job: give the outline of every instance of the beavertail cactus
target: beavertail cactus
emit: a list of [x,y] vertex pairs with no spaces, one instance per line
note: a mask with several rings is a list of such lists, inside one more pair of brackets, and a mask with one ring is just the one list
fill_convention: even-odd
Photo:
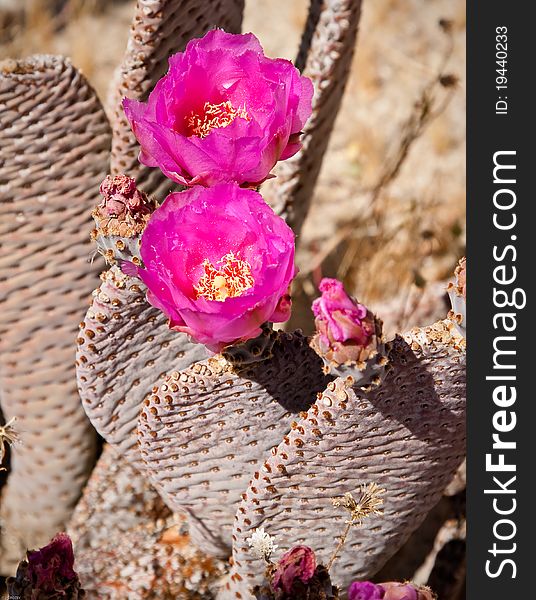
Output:
[[[87,296],[94,287],[100,261],[90,264],[91,247],[87,238],[88,208],[94,202],[98,185],[108,171],[110,156],[110,126],[92,89],[70,62],[60,57],[38,56],[25,61],[5,61],[0,64],[0,198],[2,250],[0,278],[7,283],[2,286],[0,327],[1,407],[7,422],[17,415],[21,441],[12,454],[9,481],[2,491],[0,572],[10,573],[26,548],[44,543],[67,519],[93,464],[96,436],[81,409],[74,385],[71,339]],[[152,179],[138,167],[136,145],[121,108],[122,97],[142,99],[165,70],[169,53],[181,50],[192,36],[201,35],[215,26],[238,32],[242,18],[243,0],[204,2],[197,0],[139,0],[127,49],[112,90],[112,172],[129,164],[148,190],[169,189],[169,183],[153,170]],[[119,253],[122,240],[129,238],[120,231],[111,231],[111,221],[101,225],[111,246],[101,248]]]
[[[169,362],[186,366],[207,355],[204,347],[190,343],[185,335],[173,332],[168,328],[164,314],[147,303],[143,284],[122,271],[117,263],[129,259],[134,264],[142,264],[139,255],[140,238],[146,216],[156,207],[141,193],[139,202],[145,207],[141,217],[137,201],[135,208],[125,203],[123,212],[108,217],[110,199],[105,195],[104,200],[94,212],[97,229],[92,232],[99,251],[113,266],[101,275],[102,284],[93,294],[93,301],[80,327],[76,360],[78,385],[83,406],[98,432],[109,442],[115,445],[137,465],[139,456],[135,434],[139,408],[148,391],[146,381],[165,373]],[[117,176],[113,179],[106,179],[103,185],[104,189],[117,180]]]
[[254,475],[236,514],[233,535],[233,573],[228,584],[229,594],[221,597],[237,597],[259,580],[259,566],[246,541],[253,530],[261,525],[274,536],[282,551],[295,544],[307,543],[314,546],[320,560],[326,563],[337,542],[334,525],[343,530],[344,512],[332,505],[333,498],[355,490],[364,483],[373,482],[385,488],[383,516],[370,517],[355,536],[350,535],[346,543],[349,552],[342,553],[332,568],[334,582],[347,585],[349,576],[367,577],[377,571],[418,525],[438,500],[464,456],[465,430],[465,344],[449,321],[441,321],[428,328],[413,330],[389,343],[385,351],[389,362],[379,385],[354,384],[351,378],[340,378],[330,383],[304,416],[295,422],[283,441],[266,455],[264,464]]
[[[24,383],[17,369],[27,349],[39,347],[41,330],[71,331],[63,317],[74,314],[72,294],[79,300],[91,271],[74,248],[91,212],[77,203],[58,203],[43,183],[52,179],[63,191],[92,196],[100,184],[102,199],[92,211],[95,224],[91,237],[107,263],[77,336],[76,375],[82,408],[107,443],[70,524],[89,589],[94,596],[140,598],[212,591],[219,599],[337,600],[351,584],[349,597],[367,593],[389,600],[429,600],[428,592],[407,584],[356,584],[354,579],[371,577],[407,539],[438,500],[465,456],[465,340],[456,329],[466,326],[457,298],[465,296],[465,263],[461,264],[451,290],[455,305],[448,318],[384,341],[380,319],[345,292],[341,282],[325,279],[313,308],[318,330],[310,340],[300,332],[275,332],[271,323],[287,321],[292,306],[288,288],[294,276],[294,236],[303,223],[346,82],[356,38],[361,2],[353,0],[313,0],[297,63],[304,75],[287,61],[267,59],[254,35],[237,36],[244,4],[239,0],[197,1],[139,0],[129,45],[112,94],[112,174],[104,178],[109,128],[94,97],[87,91],[82,117],[75,99],[69,126],[76,142],[37,148],[52,155],[43,168],[28,167],[21,189],[33,190],[29,211],[58,233],[56,212],[66,212],[70,236],[64,246],[36,248],[33,225],[12,208],[24,195],[7,197],[9,250],[25,252],[15,263],[6,255],[11,288],[0,319],[3,412],[7,419],[20,417],[22,444],[28,440],[28,453],[16,450],[2,508],[3,527],[11,527],[24,543],[22,514],[32,508],[58,528],[75,501],[92,460],[95,438],[76,402],[72,407],[56,389],[71,356],[44,352],[44,382],[37,367]],[[66,125],[54,130],[56,95],[46,89],[46,101],[28,92],[21,106],[50,108],[36,124],[24,111],[15,111],[19,80],[35,67],[8,67],[8,124],[22,116],[27,132],[46,124],[63,139]],[[33,70],[61,87],[68,79],[67,95],[85,84],[73,68],[52,58]],[[20,291],[31,284],[44,306],[40,312],[20,311]],[[46,279],[35,279],[35,271],[50,269],[59,282],[48,303]],[[6,127],[13,150],[7,173],[12,178],[17,168],[16,128]],[[278,163],[275,180],[261,186],[275,213],[256,189]],[[14,409],[16,399],[37,395],[20,414]],[[202,576],[192,581],[187,566],[201,562]],[[66,457],[68,436],[83,446]],[[30,480],[17,483],[17,502],[9,485],[22,475]],[[177,183],[188,187],[159,201]],[[160,82],[170,53],[185,51],[170,58],[170,71]],[[56,460],[36,459],[36,447]],[[70,269],[64,270],[65,253],[73,253]],[[45,419],[30,416],[43,405]],[[107,538],[120,532],[121,545]],[[62,271],[53,269],[60,252]],[[102,554],[113,558],[113,565],[103,563]],[[39,528],[29,519],[32,536]],[[30,493],[19,501],[24,485]],[[26,586],[27,571],[18,578]]]
[[98,262],[89,265],[92,249],[86,234],[98,186],[108,169],[110,131],[102,107],[84,77],[65,59],[52,56],[40,56],[21,61],[0,62],[0,265],[0,404],[6,421],[16,418],[19,443],[12,447],[10,473],[0,501],[0,573],[10,574],[26,549],[44,544],[66,523],[94,463],[96,436],[80,405],[75,382],[72,343],[82,310],[97,280]]
[[152,482],[171,499],[173,509],[187,510],[192,516],[192,534],[199,545],[208,551],[226,556],[231,550],[233,520],[237,506],[252,475],[260,465],[264,455],[279,443],[301,411],[306,411],[326,384],[319,358],[310,349],[302,335],[281,333],[276,335],[268,356],[259,356],[256,361],[250,360],[236,372],[232,361],[217,356],[195,364],[185,371],[170,372],[166,379],[145,401],[140,415],[139,432],[140,449]]
[[[100,433],[152,482],[169,508],[187,516],[192,540],[207,553],[223,558],[232,555],[230,572],[219,592],[219,599],[251,597],[252,589],[262,590],[262,569],[248,542],[262,525],[275,538],[282,556],[272,582],[286,594],[297,583],[308,586],[318,572],[305,553],[295,562],[293,546],[314,545],[319,561],[331,570],[327,581],[319,571],[318,586],[331,579],[344,588],[356,577],[369,577],[399,548],[432,508],[464,458],[465,344],[451,321],[441,321],[384,344],[380,322],[368,309],[346,294],[340,282],[325,279],[314,308],[318,330],[312,341],[296,333],[274,333],[269,323],[291,308],[286,290],[294,274],[292,237],[283,221],[271,213],[258,194],[227,182],[172,194],[157,209],[142,195],[132,204],[129,197],[137,194],[131,180],[122,177],[104,183],[105,200],[98,209],[95,238],[100,250],[112,264],[81,327],[77,360],[79,389],[86,411]],[[147,107],[127,102],[129,117],[142,145],[142,162],[182,176],[177,180],[191,185],[199,175],[192,166],[172,166],[159,140],[170,123],[158,121],[159,102],[151,108],[151,98]],[[218,121],[205,138],[230,139],[235,122],[247,120],[242,112],[223,124]],[[120,239],[111,240],[105,219],[109,215],[121,229]],[[220,354],[199,361],[197,340]],[[129,229],[141,204],[148,208],[141,223]],[[222,87],[217,102],[225,105],[232,86]],[[155,109],[150,126],[154,137],[146,136],[148,111]],[[238,37],[220,36],[231,48]],[[163,82],[157,93],[171,99]],[[360,536],[353,536],[352,526],[361,525]],[[377,510],[381,490],[383,511]],[[202,42],[210,46],[214,33]],[[125,183],[125,191],[113,188]]]

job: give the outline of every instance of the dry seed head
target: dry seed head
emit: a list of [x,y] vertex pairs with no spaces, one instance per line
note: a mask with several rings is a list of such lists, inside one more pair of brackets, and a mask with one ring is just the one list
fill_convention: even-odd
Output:
[[383,504],[383,498],[380,496],[386,491],[375,483],[368,484],[363,484],[359,489],[359,495],[357,499],[349,492],[345,493],[343,497],[334,499],[332,504],[336,507],[341,507],[348,511],[351,519],[345,522],[350,525],[360,525],[364,518],[373,514],[378,515],[382,515],[384,511],[380,508]]

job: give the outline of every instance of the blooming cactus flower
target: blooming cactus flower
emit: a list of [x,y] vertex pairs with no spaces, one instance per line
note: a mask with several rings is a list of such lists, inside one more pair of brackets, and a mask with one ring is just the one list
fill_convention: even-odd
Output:
[[316,299],[312,305],[317,332],[312,341],[312,346],[327,362],[337,366],[345,364],[358,363],[363,361],[376,351],[377,338],[381,335],[380,324],[368,310],[347,294],[341,282],[335,279],[323,278],[319,286],[321,297]]
[[316,560],[314,552],[311,548],[304,546],[297,546],[292,548],[281,557],[276,566],[275,572],[273,576],[272,585],[275,590],[279,589],[288,594],[292,591],[295,582],[298,580],[305,584],[309,582],[315,573],[316,567]]
[[190,41],[183,52],[169,58],[169,72],[157,83],[146,103],[124,98],[123,105],[126,116],[141,146],[139,160],[146,166],[159,167],[166,176],[180,184],[209,186],[219,182],[232,181],[242,184],[256,184],[266,179],[276,162],[290,157],[300,149],[299,134],[310,114],[313,88],[310,80],[301,76],[289,60],[265,58],[261,44],[253,34],[236,35],[213,29],[202,38]]
[[[241,188],[237,184],[222,183],[210,188],[197,186],[182,192],[170,194],[165,201],[153,214],[142,235],[141,256],[146,268],[135,271],[148,287],[147,299],[168,316],[171,328],[186,333],[215,352],[219,351],[228,344],[253,338],[261,333],[261,325],[267,321],[284,322],[290,317],[289,285],[295,274],[294,257],[294,234],[282,219],[276,215],[257,192]],[[126,271],[134,267],[131,263]]]

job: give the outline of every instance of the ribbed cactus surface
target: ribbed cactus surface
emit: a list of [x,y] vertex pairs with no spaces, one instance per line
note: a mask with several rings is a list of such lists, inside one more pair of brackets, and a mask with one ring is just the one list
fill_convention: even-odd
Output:
[[240,598],[262,575],[259,562],[252,553],[246,541],[254,529],[262,526],[274,537],[283,551],[296,544],[310,544],[321,560],[327,563],[344,528],[345,512],[334,506],[332,500],[365,484],[375,483],[384,489],[383,515],[371,517],[350,535],[343,552],[332,568],[333,580],[344,588],[354,578],[366,578],[374,574],[405,541],[439,499],[465,455],[465,343],[450,321],[441,321],[431,326],[411,331],[388,344],[388,366],[378,386],[353,386],[350,380],[340,378],[330,383],[304,416],[295,423],[287,436],[266,454],[262,467],[253,476],[236,514],[233,535],[233,569],[224,598]]
[[145,286],[138,280],[123,274],[117,265],[103,274],[101,286],[95,290],[93,301],[80,326],[76,359],[78,382],[82,404],[96,429],[109,443],[113,444],[136,464],[139,460],[136,432],[139,411],[142,403],[151,390],[165,376],[170,364],[176,364],[183,368],[207,355],[203,346],[191,344],[185,335],[174,332],[168,328],[165,316],[159,311],[148,304],[145,298]]
[[66,522],[93,465],[96,436],[80,404],[75,381],[73,341],[81,314],[95,285],[100,261],[89,263],[93,252],[87,233],[99,183],[108,170],[110,130],[102,108],[94,92],[82,75],[64,58],[51,56],[38,56],[22,61],[5,61],[0,64],[0,400],[5,420],[15,417],[20,439],[11,456],[11,471],[1,499],[0,573],[9,573],[27,549],[43,545]]
[[198,545],[209,552],[225,556],[231,554],[232,524],[237,505],[252,475],[259,468],[263,456],[281,440],[301,411],[306,411],[327,383],[318,356],[308,347],[306,338],[298,334],[278,334],[271,352],[271,356],[236,372],[233,365],[222,358],[214,358],[192,365],[188,370],[171,372],[159,388],[146,399],[140,414],[139,437],[141,454],[152,482],[169,497],[172,508],[187,510],[191,516],[192,534]]

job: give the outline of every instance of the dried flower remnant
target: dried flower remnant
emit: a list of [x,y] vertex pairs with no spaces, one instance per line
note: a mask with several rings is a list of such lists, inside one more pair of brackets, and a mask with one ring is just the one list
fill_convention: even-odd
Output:
[[346,522],[346,526],[342,534],[339,542],[327,566],[328,571],[330,569],[344,545],[351,528],[351,527],[360,525],[365,518],[372,515],[382,515],[384,511],[380,508],[383,504],[383,500],[381,496],[386,490],[379,487],[375,482],[361,485],[357,501],[350,492],[345,493],[343,497],[334,499],[332,504],[336,507],[342,507],[349,513],[350,517]]
[[2,466],[2,463],[6,454],[6,447],[9,443],[11,445],[15,443],[19,442],[19,434],[13,426],[14,422],[16,421],[16,417],[12,417],[6,424],[2,426],[0,424],[0,471],[7,471],[6,467]]
[[220,182],[236,182],[240,184],[258,184],[267,178],[275,164],[292,156],[301,148],[300,133],[312,110],[313,85],[309,79],[300,75],[292,63],[286,60],[265,58],[261,44],[253,34],[236,35],[213,29],[202,38],[190,41],[183,52],[170,56],[168,72],[157,84],[145,103],[124,98],[123,107],[132,129],[141,146],[139,161],[148,167],[159,167],[166,176],[180,184],[210,186]]
[[73,600],[85,598],[86,594],[81,588],[77,573],[74,570],[74,554],[71,540],[66,533],[58,533],[50,543],[39,550],[27,552],[27,559],[20,562],[15,577],[8,578],[7,583],[9,597],[16,597],[22,600],[56,600],[67,598]]
[[138,189],[135,180],[125,175],[120,174],[114,176],[108,175],[100,185],[100,192],[103,199],[101,203],[96,207],[92,213],[98,229],[98,233],[105,235],[112,235],[129,237],[142,232],[151,214],[156,207],[156,203],[148,198],[144,192]]
[[274,542],[274,538],[264,531],[264,528],[259,528],[254,531],[250,537],[246,539],[247,542],[254,553],[257,557],[268,561],[273,553],[278,547]]
[[316,557],[314,552],[311,548],[301,545],[292,547],[289,551],[282,555],[276,565],[268,560],[265,572],[266,583],[253,588],[254,597],[258,600],[337,600],[339,596],[337,587],[332,584],[329,572],[323,565],[317,565]]
[[290,303],[287,295],[289,286],[296,272],[294,264],[294,235],[283,219],[277,216],[257,192],[241,188],[235,184],[220,184],[210,188],[196,186],[182,192],[169,195],[165,202],[154,212],[143,233],[141,244],[141,256],[145,269],[129,265],[148,287],[148,301],[167,315],[172,329],[188,334],[191,338],[216,352],[231,344],[255,338],[261,334],[264,322],[284,322],[290,317]]
[[384,511],[380,508],[383,504],[383,500],[381,496],[386,490],[380,487],[375,483],[366,484],[361,486],[357,500],[354,497],[350,492],[345,493],[341,499],[334,499],[332,504],[336,507],[342,507],[350,513],[350,519],[346,523],[352,525],[359,525],[364,518],[373,514],[378,515],[382,515]]
[[291,593],[293,587],[296,580],[306,585],[314,575],[316,568],[316,558],[312,549],[306,546],[297,546],[292,548],[281,557],[278,562],[273,576],[272,585],[275,590],[280,589],[286,593]]

